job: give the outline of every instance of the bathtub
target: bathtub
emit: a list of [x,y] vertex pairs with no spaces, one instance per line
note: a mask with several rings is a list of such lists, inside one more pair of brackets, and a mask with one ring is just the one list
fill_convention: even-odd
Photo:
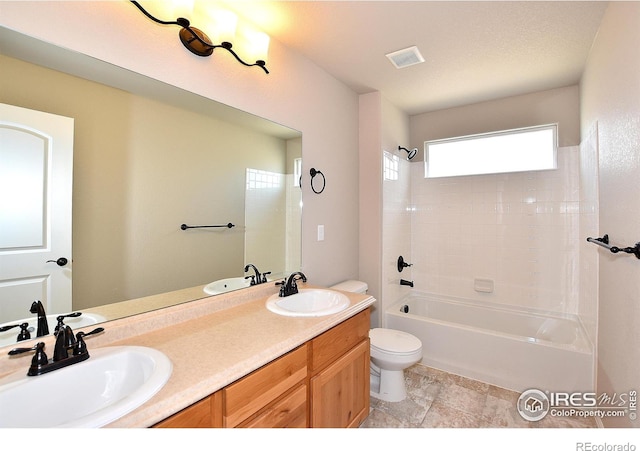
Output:
[[568,315],[560,316],[532,310],[506,308],[500,305],[429,294],[414,291],[385,311],[385,327],[409,332],[422,340],[423,350],[422,364],[435,368],[519,392],[532,388],[558,392],[594,392],[594,364],[592,348],[577,317]]

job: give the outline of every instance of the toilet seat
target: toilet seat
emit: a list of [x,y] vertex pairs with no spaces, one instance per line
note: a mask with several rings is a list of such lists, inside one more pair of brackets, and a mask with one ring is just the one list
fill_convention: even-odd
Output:
[[383,353],[391,353],[397,355],[409,355],[421,350],[422,344],[418,338],[408,333],[397,330],[381,328],[373,328],[369,332],[371,347]]

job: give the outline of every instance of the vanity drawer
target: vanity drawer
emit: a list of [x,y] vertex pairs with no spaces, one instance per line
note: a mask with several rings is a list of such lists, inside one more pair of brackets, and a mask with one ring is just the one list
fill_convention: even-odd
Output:
[[216,423],[216,418],[219,418],[218,409],[220,398],[219,392],[217,392],[188,407],[168,418],[153,426],[155,428],[206,428],[215,427]]
[[243,424],[242,427],[249,428],[304,428],[308,427],[307,385],[304,384],[294,389],[292,392],[270,406],[266,408],[255,418]]
[[305,380],[307,373],[307,343],[257,370],[223,389],[224,407],[224,427],[235,427],[286,392],[297,384]]
[[311,371],[316,372],[335,360],[358,344],[364,339],[368,338],[370,326],[370,308],[367,309],[311,340],[312,353],[311,366]]

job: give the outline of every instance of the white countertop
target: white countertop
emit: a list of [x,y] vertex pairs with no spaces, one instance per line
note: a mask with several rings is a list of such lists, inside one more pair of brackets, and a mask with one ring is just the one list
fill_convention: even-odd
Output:
[[[166,354],[173,364],[173,372],[168,382],[156,395],[139,408],[106,426],[116,428],[149,427],[198,401],[365,309],[376,301],[370,296],[344,292],[351,302],[348,308],[336,314],[312,318],[299,318],[282,316],[271,312],[264,306],[268,297],[277,292],[277,287],[270,283],[151,312],[105,323],[105,332],[87,341],[89,349],[106,346],[136,345],[154,348]],[[0,356],[0,363],[5,371],[28,366],[30,359],[10,359]]]

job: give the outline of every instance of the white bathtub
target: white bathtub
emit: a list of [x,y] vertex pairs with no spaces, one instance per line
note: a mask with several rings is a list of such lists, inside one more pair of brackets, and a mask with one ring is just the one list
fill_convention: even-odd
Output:
[[512,310],[499,305],[428,294],[413,291],[410,295],[388,309],[385,316],[386,327],[411,333],[419,338],[423,345],[422,363],[428,366],[520,392],[530,388],[543,390],[573,392],[594,390],[593,370],[593,353],[580,322],[573,316],[556,316],[533,310]]

